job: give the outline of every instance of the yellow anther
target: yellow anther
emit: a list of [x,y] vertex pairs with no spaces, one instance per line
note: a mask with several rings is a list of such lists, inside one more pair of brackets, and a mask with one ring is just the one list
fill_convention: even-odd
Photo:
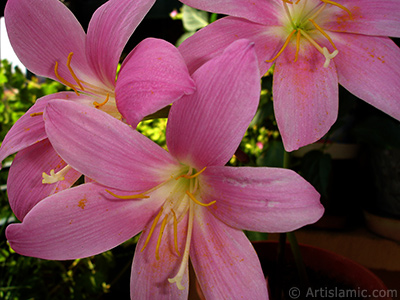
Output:
[[321,32],[321,34],[323,34],[328,40],[335,50],[337,50],[337,48],[328,34],[313,20],[311,19],[308,20],[315,26],[317,30]]
[[121,196],[123,195],[118,195],[106,189],[105,191],[112,195],[113,196],[119,199],[135,199],[150,198],[150,196],[143,195],[145,194],[143,193],[133,195],[129,195]]
[[281,49],[276,56],[269,60],[266,60],[266,62],[272,62],[278,58],[280,56],[287,46],[289,44],[290,40],[294,34],[297,30],[295,28],[289,35]]
[[101,103],[99,103],[95,101],[94,100],[93,105],[97,108],[98,108],[105,105],[109,100],[109,94],[107,93],[106,99]]
[[156,254],[156,259],[158,260],[160,259],[159,254],[159,249],[161,242],[162,236],[164,232],[165,228],[167,222],[168,214],[166,214],[162,222],[159,235],[158,238],[156,246],[156,251],[155,256]]
[[188,191],[186,191],[186,193],[190,198],[192,201],[199,205],[206,207],[210,206],[215,203],[216,203],[216,201],[212,201],[206,204],[199,201],[195,198],[193,194]]
[[350,18],[352,18],[352,14],[350,10],[344,6],[340,4],[333,1],[327,0],[321,0],[322,2],[336,6],[344,10],[349,14]]
[[150,229],[149,233],[147,237],[144,245],[141,250],[141,252],[145,249],[150,239],[159,220],[163,212],[163,208],[161,208],[160,211],[155,218]]
[[289,0],[282,0],[284,3],[293,4],[293,2]]
[[294,62],[296,62],[297,61],[300,48],[300,42],[301,32],[299,31],[297,31],[296,38],[296,47],[295,58]]
[[178,255],[179,257],[180,255],[180,253],[178,248],[178,244],[177,229],[177,223],[178,225],[176,214],[174,211],[174,210],[171,209],[171,211],[173,215],[173,219],[174,233],[174,241],[175,249]]
[[58,63],[56,60],[55,64],[55,68],[54,69],[55,75],[60,82],[74,90],[74,91],[79,97],[79,94],[77,90],[74,86],[74,85],[69,82],[65,79],[59,75],[58,70]]
[[73,52],[70,52],[67,59],[67,66],[72,76],[76,82],[79,86],[82,91],[84,90],[83,86],[81,84],[79,79],[78,79],[71,66],[70,67],[72,56],[73,56]]
[[31,113],[30,115],[31,117],[35,117],[38,116],[43,115],[43,112],[39,112],[35,113]]

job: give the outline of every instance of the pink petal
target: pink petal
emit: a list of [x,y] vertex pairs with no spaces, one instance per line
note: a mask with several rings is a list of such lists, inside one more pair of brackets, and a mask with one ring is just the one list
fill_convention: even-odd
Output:
[[303,43],[300,48],[298,61],[294,62],[295,56],[295,45],[289,45],[276,61],[273,84],[274,106],[276,120],[281,134],[286,151],[292,151],[318,140],[325,135],[337,118],[338,104],[338,81],[336,69],[332,60],[328,68],[324,68],[325,57],[321,54],[312,46]]
[[0,150],[0,162],[8,156],[40,141],[48,137],[44,129],[44,124],[42,115],[31,115],[37,113],[43,113],[45,107],[50,100],[59,99],[65,99],[77,101],[87,99],[83,96],[79,97],[73,92],[61,92],[39,98],[36,102],[13,126],[6,135],[2,143]]
[[29,70],[36,74],[57,80],[54,70],[56,61],[59,63],[58,71],[60,75],[70,82],[75,83],[66,65],[67,59],[70,52],[74,53],[71,65],[75,73],[82,79],[87,79],[93,77],[86,59],[85,50],[85,40],[86,36],[84,30],[74,16],[63,3],[57,0],[8,0],[5,11],[5,19],[7,31],[14,50],[21,61]]
[[72,169],[64,176],[65,180],[52,184],[42,184],[42,173],[50,174],[50,170],[54,169],[57,172],[64,168],[66,165],[53,149],[47,138],[19,152],[14,159],[9,172],[7,186],[7,191],[10,205],[14,213],[19,220],[23,220],[26,214],[40,201],[50,195],[70,187],[82,174]]
[[7,227],[6,236],[12,248],[19,254],[46,259],[59,260],[77,259],[94,255],[108,250],[122,243],[140,232],[153,215],[160,203],[146,199],[124,200],[116,199],[106,192],[104,187],[91,182],[55,194],[38,203],[25,217],[23,222],[19,224],[13,224]]
[[127,125],[103,112],[97,109],[66,101],[53,101],[48,104],[44,115],[47,134],[53,146],[59,155],[70,165],[75,169],[87,176],[102,184],[122,190],[141,191],[149,189],[170,178],[173,171],[180,166],[168,152]]
[[174,102],[185,94],[192,94],[195,89],[194,83],[190,76],[186,65],[179,51],[171,44],[163,40],[158,39],[148,38],[141,42],[130,54],[124,61],[120,71],[116,89],[116,96],[118,108],[129,124],[134,127],[146,116]]
[[347,34],[337,34],[334,39],[340,52],[334,60],[338,70],[339,78],[339,83],[352,93],[363,100],[395,118],[400,120],[400,50],[398,46],[389,38]]
[[97,9],[92,18],[89,24],[87,36],[87,56],[92,68],[103,83],[110,88],[114,88],[117,67],[123,48],[136,28],[153,5],[156,0],[110,0]]
[[347,12],[342,9],[335,7],[332,8],[333,11],[322,25],[324,29],[331,31],[345,32],[352,33],[357,33],[365,35],[374,35],[385,36],[400,37],[400,2],[397,0],[389,0],[385,1],[377,0],[342,0],[340,3],[352,13],[351,17]]
[[206,299],[268,299],[268,293],[266,283],[257,254],[249,241],[242,231],[233,228],[225,224],[217,219],[203,208],[198,206],[196,210],[190,256],[197,277],[204,295]]
[[200,184],[205,187],[202,191],[202,198],[204,203],[215,201],[208,209],[213,215],[234,228],[263,232],[287,232],[315,222],[322,216],[324,209],[320,203],[320,195],[308,182],[292,170],[275,168],[227,167],[208,167],[202,175]]
[[171,154],[176,157],[182,162],[192,166],[201,168],[208,165],[223,165],[231,158],[238,146],[258,106],[260,90],[259,72],[253,45],[247,40],[238,40],[228,47],[222,55],[215,58],[206,63],[193,74],[197,90],[193,95],[184,97],[173,104],[169,116],[166,135],[168,148]]
[[207,61],[220,54],[233,42],[239,39],[245,38],[255,43],[255,50],[259,61],[260,75],[263,76],[272,64],[264,61],[274,56],[277,48],[281,46],[281,37],[277,35],[275,28],[251,22],[245,19],[230,17],[224,17],[210,24],[197,32],[182,43],[179,48],[188,66],[190,73],[192,73]]
[[211,12],[243,18],[255,22],[267,25],[276,25],[280,23],[277,18],[280,14],[282,10],[282,5],[280,0],[267,0],[269,1],[259,0],[252,1],[244,0],[180,0],[185,4],[198,9]]
[[185,288],[184,290],[179,290],[176,284],[168,282],[168,278],[173,278],[177,273],[181,262],[186,240],[187,228],[187,222],[188,218],[184,217],[178,224],[178,248],[181,256],[178,256],[174,245],[174,236],[173,227],[171,223],[165,227],[160,245],[159,254],[159,260],[156,259],[156,246],[160,228],[160,224],[163,217],[161,217],[159,223],[156,227],[145,249],[141,251],[147,238],[149,229],[154,221],[152,220],[148,223],[137,244],[132,266],[131,281],[131,299],[187,299],[188,295],[188,266],[186,266],[186,270],[181,283]]

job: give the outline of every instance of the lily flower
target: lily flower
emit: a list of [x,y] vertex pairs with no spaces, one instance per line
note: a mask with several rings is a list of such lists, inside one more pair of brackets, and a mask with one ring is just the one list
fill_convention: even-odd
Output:
[[274,111],[286,151],[292,151],[318,140],[326,134],[337,118],[338,106],[338,83],[356,96],[395,118],[400,120],[400,50],[389,37],[400,37],[400,2],[396,0],[383,1],[375,0],[270,0],[223,0],[219,1],[207,0],[180,0],[185,4],[199,9],[228,15],[202,29],[182,43],[179,48],[192,72],[235,40],[242,38],[246,38],[254,42],[259,62],[261,77],[274,63],[273,84]]
[[259,72],[253,44],[246,40],[239,40],[231,45],[220,55],[206,63],[193,74],[197,89],[194,94],[185,96],[171,106],[166,135],[169,152],[125,124],[98,110],[93,110],[72,101],[51,101],[45,109],[45,125],[50,141],[63,159],[75,169],[93,179],[93,181],[54,194],[37,204],[25,217],[22,223],[8,226],[6,234],[11,247],[20,254],[48,259],[60,260],[91,256],[112,248],[143,231],[136,246],[131,275],[131,299],[188,299],[188,262],[190,258],[205,297],[212,299],[268,299],[267,287],[257,255],[242,230],[270,232],[286,232],[317,221],[323,213],[318,193],[308,182],[291,170],[274,168],[229,167],[225,165],[233,155],[257,109],[260,91]]
[[129,117],[132,126],[136,126],[142,118],[173,102],[184,94],[193,92],[194,85],[183,59],[176,48],[171,44],[159,39],[145,39],[125,58],[116,81],[117,68],[123,48],[133,32],[149,10],[155,1],[151,0],[110,0],[96,10],[90,22],[87,35],[68,7],[57,0],[8,0],[5,11],[5,21],[9,37],[14,50],[23,64],[35,74],[55,79],[69,87],[74,91],[56,93],[39,99],[27,113],[18,120],[5,137],[0,150],[0,162],[13,153],[19,152],[12,164],[8,181],[8,193],[11,207],[21,221],[25,215],[36,203],[50,194],[71,186],[81,175],[63,161],[52,148],[44,128],[43,111],[47,103],[55,99],[74,101],[105,112],[119,119],[126,119],[120,113],[117,107],[129,106],[130,110],[125,110]]

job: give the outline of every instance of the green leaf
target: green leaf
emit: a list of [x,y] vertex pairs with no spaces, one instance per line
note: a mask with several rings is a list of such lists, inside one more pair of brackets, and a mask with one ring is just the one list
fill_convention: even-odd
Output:
[[188,31],[195,31],[208,25],[209,23],[209,16],[207,12],[195,9],[186,5],[183,5],[182,10],[183,16],[182,20],[184,28]]

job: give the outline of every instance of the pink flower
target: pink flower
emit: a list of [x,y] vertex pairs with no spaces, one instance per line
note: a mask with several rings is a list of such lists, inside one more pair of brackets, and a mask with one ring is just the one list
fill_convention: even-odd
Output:
[[[65,163],[56,153],[47,139],[42,114],[47,103],[55,99],[77,102],[106,112],[119,119],[128,118],[134,127],[144,117],[173,102],[184,94],[194,92],[194,83],[181,56],[174,46],[164,41],[156,39],[146,39],[137,46],[124,61],[116,81],[116,73],[122,50],[131,35],[153,4],[155,0],[110,0],[95,12],[90,22],[87,35],[71,12],[59,0],[8,0],[5,12],[5,21],[12,46],[23,64],[34,73],[57,80],[71,88],[75,91],[58,93],[38,99],[34,106],[14,125],[5,138],[0,149],[0,162],[9,155],[19,151],[12,165],[8,179],[8,193],[11,207],[18,218],[22,220],[27,212],[39,201],[48,195],[71,186],[81,175]],[[124,109],[125,115],[121,116],[117,106]]]
[[51,101],[45,109],[45,124],[48,135],[56,150],[67,163],[94,180],[51,196],[38,203],[25,217],[21,224],[12,224],[7,229],[6,234],[12,248],[20,254],[49,259],[63,260],[91,256],[112,248],[144,230],[137,244],[131,274],[131,299],[186,299],[188,295],[188,261],[190,257],[204,294],[209,299],[235,298],[252,299],[267,299],[267,288],[257,255],[242,230],[274,232],[287,232],[318,220],[323,213],[318,194],[311,185],[290,169],[231,167],[224,166],[233,155],[257,109],[260,91],[259,71],[253,45],[244,39],[232,44],[223,53],[201,66],[193,75],[197,89],[195,93],[184,97],[172,105],[166,132],[168,152],[125,124],[100,111],[69,101]]
[[358,97],[395,118],[400,120],[400,50],[388,36],[400,37],[400,1],[394,0],[385,1],[375,0],[340,0],[336,2],[325,0],[220,0],[180,0],[185,4],[204,10],[229,15],[209,25],[185,41],[179,48],[192,72],[203,63],[217,54],[234,40],[245,38],[254,41],[262,76],[275,63],[273,87],[274,107],[276,119],[287,151],[291,151],[320,139],[330,128],[337,118],[338,104],[338,83]]

